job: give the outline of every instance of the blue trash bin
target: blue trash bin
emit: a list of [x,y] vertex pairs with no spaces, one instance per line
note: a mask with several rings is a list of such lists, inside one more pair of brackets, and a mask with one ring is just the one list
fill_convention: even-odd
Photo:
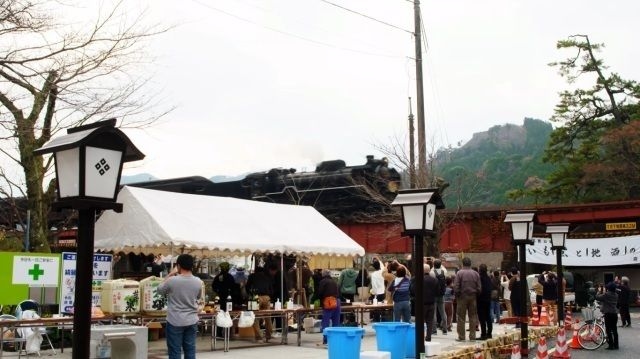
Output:
[[328,327],[324,329],[324,333],[327,337],[328,349],[328,359],[359,359],[360,355],[361,339],[364,333],[364,329],[357,327]]
[[[406,338],[406,349],[405,358],[416,358],[415,347],[416,349],[415,334],[416,327],[415,323],[411,323],[407,331]],[[426,333],[426,329],[427,331],[426,324],[425,323],[424,329]]]
[[411,324],[402,322],[379,322],[377,323],[373,323],[373,327],[376,332],[377,347],[378,351],[386,351],[391,353],[391,359],[404,359],[406,354],[407,332]]
[[407,330],[405,344],[406,342],[406,349],[405,358],[416,358],[415,351],[415,337],[416,327],[415,323],[411,323],[408,329]]

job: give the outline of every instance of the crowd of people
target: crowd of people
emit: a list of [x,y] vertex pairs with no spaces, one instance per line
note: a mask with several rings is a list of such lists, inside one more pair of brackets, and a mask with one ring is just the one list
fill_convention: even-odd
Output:
[[[392,316],[384,318],[384,311],[373,311],[370,318],[374,321],[388,320],[410,322],[416,305],[423,305],[424,322],[427,326],[425,340],[429,341],[440,329],[444,336],[452,330],[452,321],[457,323],[457,341],[465,341],[467,331],[469,340],[474,341],[479,330],[481,340],[492,338],[493,324],[498,322],[502,313],[502,302],[509,316],[541,316],[543,306],[549,315],[550,325],[557,325],[559,320],[557,310],[558,295],[564,295],[566,281],[560,281],[554,272],[544,272],[537,277],[531,288],[535,293],[535,306],[531,304],[530,295],[522,302],[522,286],[529,293],[527,280],[514,267],[509,271],[490,271],[485,263],[473,268],[468,257],[462,258],[462,267],[450,274],[439,259],[424,258],[422,278],[423,284],[422,303],[415,303],[417,274],[412,276],[406,265],[395,260],[384,262],[375,256],[368,270],[354,265],[337,273],[327,269],[311,271],[304,261],[301,268],[294,267],[283,274],[277,262],[256,267],[249,275],[238,267],[232,275],[230,265],[226,262],[219,264],[219,273],[212,279],[212,287],[221,309],[227,308],[227,302],[235,309],[250,299],[257,301],[259,310],[273,308],[276,302],[284,302],[291,298],[306,305],[316,305],[322,309],[322,331],[329,326],[354,325],[356,320],[340,312],[342,306],[357,299],[393,305]],[[631,326],[629,311],[630,290],[628,277],[616,277],[613,282],[598,287],[593,296],[600,304],[600,309],[605,318],[608,349],[618,349],[617,319],[619,312],[623,327]],[[168,279],[178,275],[183,279],[190,278],[192,262],[182,257],[178,262],[178,269],[171,270],[162,289],[169,295],[168,321],[179,334],[170,336],[170,353],[182,344],[188,346],[190,342],[175,338],[192,333],[179,328],[185,324],[191,330],[193,315],[189,310],[189,316],[175,314],[184,306],[181,286],[194,287],[193,282],[173,282]],[[269,341],[275,333],[271,320],[261,322],[256,320],[253,325],[256,341]],[[287,323],[276,322],[275,327],[280,328]],[[323,335],[323,344],[328,339]]]

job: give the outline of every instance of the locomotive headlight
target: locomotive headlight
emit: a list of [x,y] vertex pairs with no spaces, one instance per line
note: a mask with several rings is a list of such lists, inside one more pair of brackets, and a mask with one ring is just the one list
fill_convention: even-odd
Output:
[[387,188],[389,192],[396,193],[398,192],[399,188],[399,182],[395,181],[389,181],[387,184]]

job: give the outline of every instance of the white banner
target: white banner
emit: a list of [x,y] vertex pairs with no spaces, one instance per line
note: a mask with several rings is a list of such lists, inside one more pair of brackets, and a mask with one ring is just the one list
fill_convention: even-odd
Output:
[[[627,236],[625,237],[597,238],[579,239],[567,239],[565,245],[567,249],[563,252],[562,263],[565,266],[608,266],[640,264],[640,236]],[[551,241],[547,238],[534,238],[534,245],[527,245],[526,261],[529,263],[537,263],[555,265],[557,257],[555,251],[551,250]]]
[[26,284],[30,286],[50,286],[55,287],[58,285],[59,275],[59,257],[30,256],[14,256],[13,263],[12,284]]
[[[64,252],[62,255],[62,279],[60,293],[60,301],[59,303],[60,313],[71,312],[74,304],[76,267],[76,253]],[[111,268],[112,260],[112,255],[108,254],[94,254],[92,285],[92,304],[99,306],[101,298],[102,282],[112,278]]]

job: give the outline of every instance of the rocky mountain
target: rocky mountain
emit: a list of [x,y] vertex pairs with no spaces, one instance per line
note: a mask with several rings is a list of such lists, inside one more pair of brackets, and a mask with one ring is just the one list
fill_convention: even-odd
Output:
[[524,204],[526,201],[516,198],[510,198],[506,195],[511,191],[539,186],[554,167],[541,161],[552,129],[551,123],[536,119],[525,118],[522,126],[509,124],[495,126],[484,132],[474,134],[473,138],[461,147],[441,150],[436,154],[434,173],[450,184],[444,194],[447,208],[466,207],[482,207],[507,204]]

